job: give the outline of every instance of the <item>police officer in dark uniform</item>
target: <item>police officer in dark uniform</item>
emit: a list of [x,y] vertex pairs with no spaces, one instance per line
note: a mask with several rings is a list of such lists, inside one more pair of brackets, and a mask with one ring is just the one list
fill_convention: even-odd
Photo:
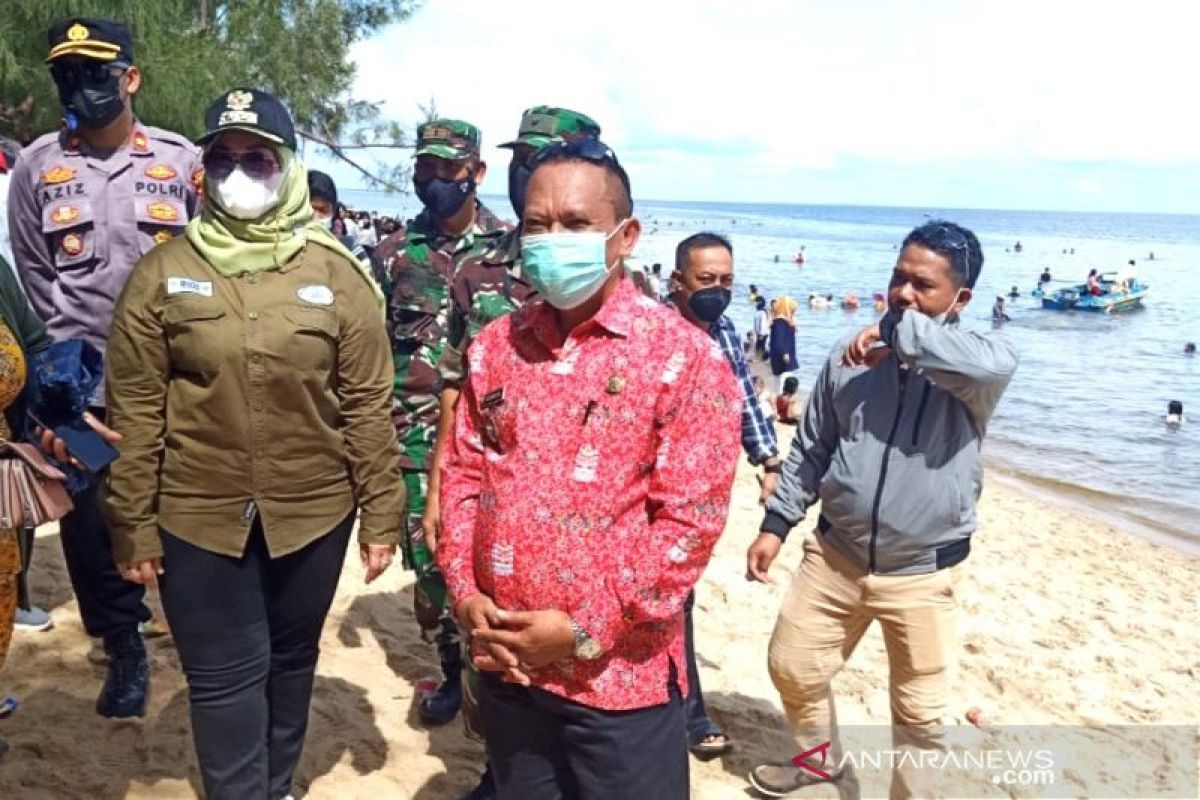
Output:
[[[54,24],[50,30],[48,64],[66,115],[63,130],[42,136],[23,150],[11,178],[9,220],[15,264],[32,305],[55,339],[84,338],[104,352],[114,305],[136,261],[157,244],[180,234],[195,209],[200,153],[184,136],[141,124],[134,115],[131,102],[143,79],[134,61],[131,35],[123,24],[103,19],[70,18]],[[107,717],[144,716],[148,683],[146,656],[138,625],[150,618],[142,586],[125,581],[114,566],[108,530],[100,516],[94,488],[75,496],[75,510],[61,521],[61,542],[84,625],[90,635],[101,637],[110,659],[107,679],[97,701],[97,713]],[[104,386],[92,397],[93,415],[103,418]]]

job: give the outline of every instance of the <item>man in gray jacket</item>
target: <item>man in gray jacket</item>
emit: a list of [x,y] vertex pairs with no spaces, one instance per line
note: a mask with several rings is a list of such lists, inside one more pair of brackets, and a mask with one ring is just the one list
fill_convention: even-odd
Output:
[[[831,683],[873,620],[879,620],[889,656],[893,746],[900,751],[941,747],[941,720],[947,712],[953,656],[957,585],[977,522],[976,507],[982,484],[981,444],[991,416],[1017,365],[1016,351],[999,332],[975,333],[960,329],[957,318],[970,299],[984,260],[978,240],[971,231],[949,222],[931,221],[906,236],[889,285],[889,308],[883,319],[834,349],[817,380],[757,538],[748,552],[748,577],[763,582],[788,533],[819,499],[822,508],[815,530],[804,542],[804,557],[783,604],[769,647],[769,669],[797,738],[800,753],[833,741],[835,763],[817,771],[793,762],[760,765],[751,772],[750,781],[765,796],[784,797],[827,774],[836,782],[841,776]],[[920,760],[899,758],[892,780],[891,797],[934,797],[927,773],[910,768]]]

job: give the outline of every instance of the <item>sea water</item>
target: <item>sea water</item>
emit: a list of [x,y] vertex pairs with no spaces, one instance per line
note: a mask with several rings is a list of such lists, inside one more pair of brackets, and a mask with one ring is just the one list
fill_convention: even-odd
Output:
[[[990,309],[996,296],[1003,293],[1011,321],[1002,327],[1020,352],[1020,365],[991,422],[984,450],[992,469],[1010,475],[1143,534],[1192,552],[1200,552],[1200,356],[1183,356],[1183,343],[1200,339],[1200,217],[1191,216],[640,201],[636,207],[644,233],[635,255],[647,265],[659,262],[669,275],[677,241],[704,229],[728,236],[734,244],[737,282],[730,314],[744,336],[753,318],[747,287],[754,283],[767,299],[786,294],[799,300],[797,343],[802,387],[809,386],[833,346],[876,319],[871,294],[885,291],[904,234],[931,218],[946,218],[973,229],[983,245],[985,265],[961,324],[982,331],[991,330]],[[1114,272],[1132,258],[1150,291],[1143,309],[1114,315],[1045,311],[1030,294],[1044,268],[1049,268],[1057,284],[1082,283],[1090,268]],[[349,193],[348,202],[384,213],[413,212],[413,199],[365,193]],[[808,293],[832,294],[836,302],[851,290],[863,302],[859,311],[809,308]],[[1167,402],[1178,398],[1195,421],[1175,431],[1164,424]],[[504,198],[484,198],[500,215],[512,217]],[[802,246],[807,260],[801,266],[792,261]],[[1021,295],[1013,301],[1006,297],[1014,285]]]

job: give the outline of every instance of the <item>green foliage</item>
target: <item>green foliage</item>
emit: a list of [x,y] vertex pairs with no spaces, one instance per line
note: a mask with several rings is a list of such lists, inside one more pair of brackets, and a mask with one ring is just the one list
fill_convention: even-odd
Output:
[[62,111],[44,61],[48,49],[46,32],[54,20],[73,15],[111,18],[124,22],[133,34],[135,59],[145,78],[134,105],[141,120],[194,138],[203,131],[203,114],[209,102],[235,86],[257,87],[279,96],[292,110],[298,131],[346,158],[338,144],[394,147],[407,145],[406,132],[398,125],[381,121],[378,105],[354,100],[348,95],[356,73],[348,55],[352,44],[386,25],[410,16],[418,0],[6,0],[0,15],[0,132],[24,142],[59,126]]

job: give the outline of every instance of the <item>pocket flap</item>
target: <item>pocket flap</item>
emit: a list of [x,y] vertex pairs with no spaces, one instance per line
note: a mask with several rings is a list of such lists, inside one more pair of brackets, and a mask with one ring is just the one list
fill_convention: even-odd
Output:
[[179,324],[190,321],[213,320],[225,317],[226,310],[213,299],[206,302],[193,299],[185,300],[169,301],[165,306],[163,312],[164,323],[168,325]]
[[42,231],[47,234],[91,224],[94,219],[93,211],[90,201],[80,198],[72,198],[46,205],[42,211]]
[[302,329],[316,330],[326,334],[335,339],[338,332],[338,325],[335,313],[331,309],[309,306],[289,306],[285,309],[284,317]]
[[188,220],[185,207],[182,202],[173,199],[151,198],[140,198],[135,201],[135,219],[141,224],[170,228],[184,226]]

